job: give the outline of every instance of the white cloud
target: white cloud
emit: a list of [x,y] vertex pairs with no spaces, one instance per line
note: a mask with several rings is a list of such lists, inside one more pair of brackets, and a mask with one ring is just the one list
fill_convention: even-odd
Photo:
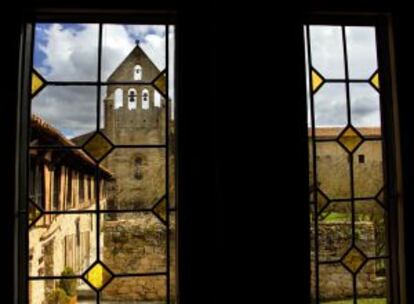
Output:
[[[86,24],[73,26],[58,24],[53,24],[49,26],[37,27],[36,32],[38,50],[44,54],[42,62],[36,62],[36,68],[48,81],[97,81],[98,43],[98,24]],[[92,114],[96,106],[95,87],[91,87],[93,94],[84,88],[55,87],[45,89],[33,101],[33,112],[41,116],[68,136],[72,136],[91,131],[96,123],[96,115]],[[162,71],[165,67],[165,26],[143,25],[111,25],[103,25],[102,81],[104,81],[131,51],[135,46],[135,40],[140,40],[140,45],[157,67]],[[173,94],[173,79],[170,79],[170,94]],[[173,57],[171,53],[169,61],[173,65]],[[170,37],[174,38],[174,32],[170,32]],[[174,50],[173,45],[170,50]],[[102,92],[107,91],[103,88]]]
[[[311,45],[312,65],[326,78],[336,78],[345,79],[343,48],[341,27],[335,26],[310,26]],[[377,62],[375,43],[375,29],[372,27],[346,27],[346,32],[348,56],[348,65],[351,78],[355,78],[368,80],[377,67]],[[317,127],[344,127],[347,123],[346,89],[344,83],[325,83],[314,96],[315,123]],[[350,84],[351,122],[356,127],[380,126],[380,116],[379,97],[378,92],[367,83]],[[308,126],[311,126],[309,102],[310,102],[308,95]],[[307,53],[305,57],[307,63]]]

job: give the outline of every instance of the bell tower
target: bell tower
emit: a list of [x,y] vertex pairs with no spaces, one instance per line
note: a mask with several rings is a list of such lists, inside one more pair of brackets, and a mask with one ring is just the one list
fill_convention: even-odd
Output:
[[119,82],[120,84],[110,84],[107,88],[107,92],[104,102],[104,129],[103,131],[114,144],[160,144],[164,143],[165,135],[165,100],[156,84],[163,81],[164,77],[158,69],[141,48],[138,43],[131,52],[109,77],[107,82]]

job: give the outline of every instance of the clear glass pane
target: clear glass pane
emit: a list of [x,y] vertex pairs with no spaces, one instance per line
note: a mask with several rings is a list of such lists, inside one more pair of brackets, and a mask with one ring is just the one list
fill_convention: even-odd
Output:
[[388,249],[387,240],[387,222],[388,218],[387,213],[383,207],[376,201],[373,200],[355,201],[355,214],[356,220],[355,224],[356,232],[355,240],[356,244],[364,253],[368,257],[384,257],[387,253]]
[[97,117],[96,102],[97,104],[96,87],[82,86],[47,86],[32,100],[31,107],[31,146],[46,145],[62,146],[81,145],[97,130],[97,125],[96,121]]
[[370,136],[381,136],[381,125],[380,102],[378,93],[371,85],[363,83],[351,83],[350,86],[351,124],[363,135]]
[[[165,133],[166,127],[166,108],[165,99],[152,85],[111,85],[101,87],[101,132],[106,135],[111,142],[116,145],[137,145],[154,144],[161,145],[166,143]],[[173,121],[170,122],[172,132],[173,130]]]
[[330,199],[343,198],[349,198],[351,193],[349,159],[349,155],[337,142],[319,142],[316,144],[317,174],[317,185]]
[[371,303],[380,304],[384,304],[388,303],[387,298],[387,280],[385,271],[388,260],[371,260],[373,261],[368,261],[358,274],[356,278],[358,299],[357,303],[360,304]]
[[384,185],[384,181],[383,174],[384,174],[382,146],[382,141],[365,141],[355,152],[353,156],[354,178],[354,193],[355,197],[375,197]]
[[[381,204],[384,204],[384,170],[381,134],[380,92],[377,59],[375,27],[335,26],[310,25],[310,37],[304,34],[305,42],[310,39],[310,62],[307,54],[305,55],[308,116],[308,136],[311,136],[311,121],[315,120],[315,139],[309,138],[309,160],[310,202],[317,200],[317,204],[311,204],[311,210],[317,209],[319,222],[315,229],[314,215],[311,215],[310,238],[314,241],[316,228],[318,231],[319,258],[315,261],[315,245],[311,242],[311,302],[316,304],[316,298],[320,298],[320,303],[331,304],[353,304],[355,296],[358,304],[389,303],[384,292],[386,274],[389,270],[389,265],[383,259],[369,259],[387,256],[387,213]],[[344,46],[348,56],[349,80],[357,79],[365,82],[349,82],[349,97],[346,93],[344,58]],[[319,261],[319,295],[315,294],[316,266]],[[316,182],[313,177],[313,161],[316,161]],[[312,114],[310,100],[311,95],[314,101],[314,118]],[[353,287],[353,274],[357,279],[357,291]],[[317,155],[312,155],[315,147]]]
[[374,73],[378,69],[377,64],[376,35],[375,27],[345,26],[348,61],[349,77],[352,79],[364,79],[368,80]]
[[110,171],[112,178],[107,182],[106,195],[106,204],[105,209],[114,210],[122,210],[131,209],[136,210],[149,208],[153,208],[166,194],[165,179],[165,150],[153,148],[146,149],[132,148],[116,148],[102,161],[102,165]]
[[96,259],[96,216],[93,214],[63,214],[61,215],[43,215],[29,231],[29,260],[30,276],[56,276],[79,275],[89,267]]
[[166,61],[165,41],[166,31],[164,25],[142,25],[120,24],[104,24],[102,31],[102,72],[101,77],[102,81],[141,81],[150,82],[154,80],[165,67]]
[[341,264],[337,263],[333,264],[319,265],[319,275],[320,297],[321,300],[320,303],[328,304],[335,303],[335,301],[342,301],[347,304],[352,304],[353,292],[353,281],[351,273],[346,270]]
[[177,243],[176,234],[176,212],[170,212],[170,239],[169,243],[170,257],[170,297],[172,303],[176,303],[177,302],[176,298],[177,294],[176,277],[178,274],[176,270],[177,269],[176,258],[176,254],[177,246],[176,248]]
[[342,79],[345,77],[344,68],[344,59],[343,50],[342,31],[340,26],[324,26],[310,25],[311,53],[312,66],[325,78],[337,78]]
[[118,274],[132,273],[133,274],[157,272],[165,272],[167,263],[166,260],[166,241],[167,237],[165,224],[150,212],[140,212],[138,213],[106,214],[101,216],[103,224],[101,231],[101,238],[104,244],[101,254],[101,260],[113,273]]
[[341,258],[351,245],[352,235],[351,218],[352,220],[351,206],[349,202],[340,202],[338,203],[330,203],[327,208],[322,211],[319,216],[318,230],[319,234],[319,261],[339,261]]
[[96,304],[96,292],[91,289],[82,279],[73,279],[64,278],[57,280],[29,280],[29,297],[28,304],[42,304],[63,303]]
[[[166,276],[158,273],[170,273],[170,300],[175,303],[176,289],[175,158],[175,26],[168,26],[168,38],[165,25],[145,25],[103,24],[102,29],[102,69],[98,71],[98,42],[99,24],[36,24],[34,60],[29,91],[31,97],[30,138],[28,181],[29,258],[30,276],[38,277],[57,276],[81,275],[83,279],[76,283],[76,297],[68,298],[60,289],[48,298],[49,292],[58,285],[45,286],[40,279],[32,282],[38,284],[29,290],[30,303],[74,303],[89,304],[97,302],[96,293],[101,292],[101,303],[163,303],[167,301]],[[95,83],[99,79],[113,83],[102,85]],[[104,212],[97,213],[97,206]],[[146,145],[162,145],[154,148]],[[115,278],[112,273],[122,274]],[[169,55],[167,60],[167,37]]]
[[109,178],[109,172],[104,168],[97,169],[91,158],[80,149],[31,149],[29,163],[29,178],[28,182],[29,188],[29,199],[44,211],[55,211],[95,209],[96,205],[96,170],[99,170],[101,176],[104,180]]
[[152,303],[163,304],[167,303],[166,298],[166,280],[165,276],[153,276],[149,277],[135,277],[115,278],[101,293],[101,298],[104,303]]
[[314,96],[315,125],[316,129],[316,136],[323,136],[326,134],[332,136],[339,134],[347,123],[346,91],[344,84],[330,83],[322,86]]
[[98,50],[98,24],[60,23],[36,23],[35,28],[33,63],[34,67],[49,81],[97,81]]

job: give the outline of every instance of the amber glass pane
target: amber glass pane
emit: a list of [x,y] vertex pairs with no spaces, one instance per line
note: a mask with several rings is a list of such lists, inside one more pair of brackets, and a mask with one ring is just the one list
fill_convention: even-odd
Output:
[[166,76],[164,72],[163,74],[159,75],[156,80],[155,79],[154,85],[161,94],[165,95],[166,93]]
[[112,149],[112,145],[110,141],[105,138],[105,137],[98,133],[97,133],[84,145],[83,149],[91,156],[92,156],[95,161],[99,161]]
[[28,220],[29,218],[29,224],[30,226],[36,223],[41,216],[42,216],[42,212],[38,206],[34,203],[31,201],[29,201],[28,211],[29,213]]
[[356,273],[362,266],[366,260],[366,256],[358,249],[354,246],[351,250],[346,253],[342,260],[342,262],[352,273]]
[[312,91],[314,92],[319,89],[319,88],[323,83],[323,79],[321,75],[314,70],[312,70]]
[[45,87],[45,82],[37,72],[32,72],[32,77],[31,90],[31,94],[34,95],[38,93],[42,88],[44,85]]
[[109,271],[106,266],[105,266],[100,262],[99,262],[95,264],[85,273],[84,278],[91,286],[98,290],[99,290],[105,286],[111,279],[112,275]]
[[379,79],[379,75],[377,71],[371,78],[370,81],[370,82],[378,91],[380,88]]
[[347,127],[347,129],[342,133],[338,139],[339,141],[348,152],[353,152],[363,140],[361,136],[351,127]]
[[153,211],[162,221],[166,222],[167,220],[167,203],[166,199],[162,199],[154,208]]

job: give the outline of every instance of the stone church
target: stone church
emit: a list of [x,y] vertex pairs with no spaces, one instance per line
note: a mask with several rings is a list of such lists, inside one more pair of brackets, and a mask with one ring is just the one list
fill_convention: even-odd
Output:
[[[137,301],[160,302],[166,299],[166,277],[161,275],[133,277],[133,274],[152,273],[165,273],[167,269],[167,249],[171,252],[170,269],[171,273],[170,294],[175,295],[175,219],[173,215],[167,220],[167,194],[170,200],[170,208],[175,209],[174,188],[174,120],[169,120],[168,137],[166,133],[166,77],[150,59],[138,43],[107,79],[108,85],[101,88],[106,93],[101,104],[101,130],[69,139],[39,118],[32,116],[32,135],[51,142],[53,136],[66,146],[83,145],[83,151],[74,159],[89,165],[78,166],[74,160],[62,172],[62,187],[52,185],[50,189],[39,184],[37,188],[52,192],[37,195],[43,202],[38,204],[45,210],[94,209],[93,159],[100,162],[98,176],[100,184],[99,200],[101,208],[109,211],[101,215],[99,236],[101,245],[101,261],[115,274],[128,275],[128,279],[116,276],[101,292],[102,301],[122,301],[126,303]],[[36,222],[31,229],[31,274],[36,275],[42,274],[58,276],[68,267],[81,274],[96,260],[96,226],[92,216],[75,215],[68,221],[68,215],[58,215],[38,220],[35,207],[32,213]],[[59,286],[57,281],[44,284],[40,280],[30,287],[31,303],[42,304],[47,303],[48,296]],[[79,279],[77,290],[79,303],[89,303],[96,295]],[[169,187],[167,190],[166,171],[167,150],[169,162]],[[67,193],[60,203],[52,201],[65,194],[52,194],[54,190]],[[48,183],[55,178],[52,172],[47,179],[36,179],[41,183]],[[43,244],[45,238],[54,240],[55,245]],[[43,163],[43,155],[32,155]],[[168,236],[166,226],[169,221],[170,231]],[[71,165],[81,169],[70,171]],[[42,261],[46,272],[37,261]],[[171,247],[167,248],[167,236]],[[79,242],[77,234],[83,236]]]

